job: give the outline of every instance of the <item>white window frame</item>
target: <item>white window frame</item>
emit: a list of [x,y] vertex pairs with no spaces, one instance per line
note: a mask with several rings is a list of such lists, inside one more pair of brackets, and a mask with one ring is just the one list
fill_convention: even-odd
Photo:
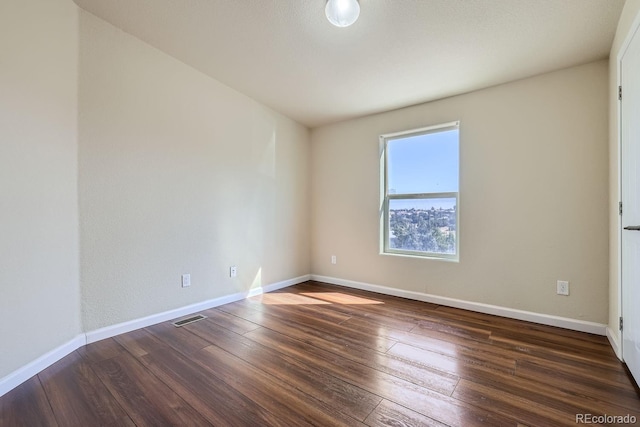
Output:
[[[460,251],[460,196],[460,184],[457,192],[429,193],[389,194],[388,181],[388,159],[387,152],[388,142],[395,139],[456,130],[460,130],[460,121],[456,121],[410,130],[380,135],[380,174],[381,178],[380,187],[380,255],[394,255],[453,261],[458,262]],[[435,199],[438,198],[456,198],[456,225],[455,254],[396,249],[389,247],[389,222],[390,218],[389,207],[390,200],[425,199]],[[460,135],[458,141],[458,166],[460,163]],[[457,172],[460,173],[460,165]]]

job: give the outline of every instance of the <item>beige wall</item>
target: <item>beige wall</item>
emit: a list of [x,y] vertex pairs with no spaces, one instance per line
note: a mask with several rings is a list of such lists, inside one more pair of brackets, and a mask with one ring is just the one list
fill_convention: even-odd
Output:
[[[84,327],[87,331],[221,296],[224,296],[310,273],[308,208],[309,130],[83,11],[80,18],[80,33],[79,140],[82,302]],[[191,287],[183,289],[180,285],[181,273],[191,273]],[[229,266],[238,266],[238,278],[229,278]]]
[[[317,128],[312,131],[312,270],[314,274],[582,320],[606,323],[608,319],[608,166],[607,141],[608,77],[607,60],[588,64],[426,104]],[[461,120],[460,263],[379,255],[379,147],[378,138],[380,134]],[[571,281],[571,296],[556,296],[557,279]],[[339,263],[331,265],[330,256],[336,254]]]
[[[0,199],[0,302],[0,378],[83,332],[313,272],[322,275],[479,302],[615,325],[619,314],[617,272],[617,103],[607,92],[607,62],[602,61],[427,104],[318,128],[312,132],[149,46],[85,12],[80,12],[70,0],[5,0],[0,3]],[[460,119],[462,123],[461,244],[460,264],[378,255],[378,134]],[[640,8],[640,0],[627,0],[611,55],[609,89],[615,89],[619,48]],[[555,296],[555,280],[571,280],[571,297]],[[607,161],[607,96],[611,100],[608,166]],[[192,287],[181,289],[180,274],[192,273]],[[239,278],[229,279],[228,266],[238,265]],[[335,253],[339,264],[329,264]]]
[[67,0],[3,0],[0,4],[0,379],[14,370],[72,339],[81,332],[79,309],[77,184],[77,88],[78,12],[75,4]]
[[618,208],[620,193],[619,179],[620,175],[619,160],[619,102],[617,96],[617,87],[619,83],[619,56],[624,43],[632,30],[632,25],[640,14],[640,0],[627,0],[621,15],[615,37],[610,54],[609,65],[609,81],[610,85],[609,94],[609,189],[610,194],[609,205],[609,215],[610,221],[609,233],[610,255],[609,286],[609,332],[618,343],[620,343],[620,332],[618,328],[618,320],[621,314],[619,287],[620,245],[620,234]]

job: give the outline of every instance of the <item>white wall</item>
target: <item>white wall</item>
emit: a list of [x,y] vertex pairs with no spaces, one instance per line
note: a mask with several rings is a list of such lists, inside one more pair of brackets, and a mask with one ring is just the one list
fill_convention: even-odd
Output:
[[[309,133],[306,128],[278,114],[84,11],[80,15],[79,141],[82,305],[84,326],[87,331],[310,273],[309,244]],[[181,273],[191,273],[192,287],[184,289],[180,286]],[[238,266],[238,279],[229,278],[229,266]]]
[[[608,156],[607,138],[608,78],[607,61],[600,61],[439,101],[317,128],[312,131],[312,273],[319,275],[587,321],[606,323],[608,319]],[[446,122],[461,120],[460,263],[379,255],[379,135]],[[556,296],[557,279],[571,281],[571,296]],[[329,257],[337,254],[338,263],[331,266]]]
[[640,0],[627,0],[622,12],[610,54],[609,63],[609,158],[609,190],[610,194],[609,205],[609,234],[610,256],[609,285],[609,303],[608,332],[613,340],[615,345],[620,346],[620,332],[618,328],[618,320],[621,314],[619,286],[620,250],[620,232],[618,208],[618,203],[620,199],[620,189],[619,180],[620,176],[619,159],[619,102],[617,96],[617,87],[619,83],[619,56],[624,43],[632,30],[632,25],[640,14]]
[[3,0],[0,4],[0,378],[70,340],[80,333],[77,186],[77,97],[78,9],[70,0]]

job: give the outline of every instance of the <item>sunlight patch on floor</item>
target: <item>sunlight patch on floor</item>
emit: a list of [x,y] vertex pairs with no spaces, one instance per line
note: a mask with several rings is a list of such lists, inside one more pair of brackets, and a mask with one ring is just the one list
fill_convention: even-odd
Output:
[[311,293],[301,293],[304,295],[314,298],[338,304],[353,305],[365,305],[384,304],[383,302],[371,299],[364,298],[352,295],[345,294],[338,292],[315,292]]
[[267,305],[314,305],[331,304],[328,302],[304,296],[299,294],[289,293],[282,293],[279,292],[275,293],[268,293],[250,298],[250,300],[263,303]]
[[353,305],[367,305],[384,304],[384,302],[336,292],[307,292],[298,294],[294,293],[275,292],[260,295],[250,298],[250,300],[268,305],[321,305],[330,304]]

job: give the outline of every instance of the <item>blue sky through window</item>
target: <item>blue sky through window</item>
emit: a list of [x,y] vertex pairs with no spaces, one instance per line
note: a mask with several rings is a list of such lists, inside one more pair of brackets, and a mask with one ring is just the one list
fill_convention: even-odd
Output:
[[[390,194],[431,193],[458,192],[459,184],[459,129],[445,131],[392,139],[388,141],[387,150],[389,190]],[[441,207],[445,209],[451,208],[455,203],[454,199],[439,199],[433,200],[394,201],[394,209],[401,209],[414,207],[418,209],[430,209],[432,204],[436,208]]]

